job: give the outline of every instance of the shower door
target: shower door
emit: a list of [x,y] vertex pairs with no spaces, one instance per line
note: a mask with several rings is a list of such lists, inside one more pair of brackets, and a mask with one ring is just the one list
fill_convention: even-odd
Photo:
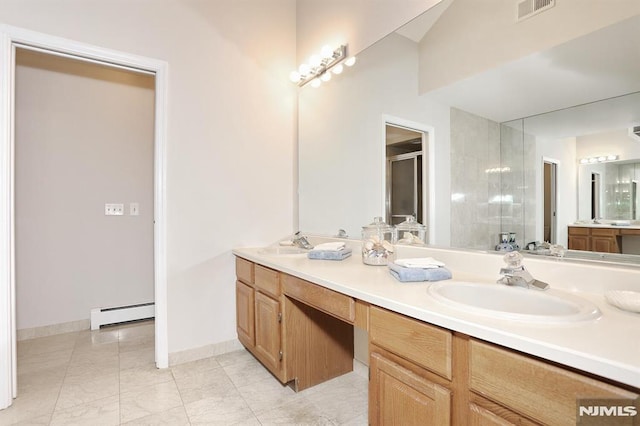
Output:
[[387,222],[391,225],[395,225],[404,221],[409,214],[420,221],[422,217],[422,154],[418,152],[411,153],[388,157],[387,172]]

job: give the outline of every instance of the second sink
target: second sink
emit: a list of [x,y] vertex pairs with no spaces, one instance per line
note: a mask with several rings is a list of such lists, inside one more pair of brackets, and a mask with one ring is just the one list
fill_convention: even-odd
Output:
[[590,320],[600,317],[601,313],[596,305],[584,299],[574,295],[556,290],[540,291],[497,284],[488,284],[464,282],[443,282],[431,284],[428,290],[429,294],[435,299],[444,304],[469,312],[500,318],[530,322],[545,323],[572,322]]

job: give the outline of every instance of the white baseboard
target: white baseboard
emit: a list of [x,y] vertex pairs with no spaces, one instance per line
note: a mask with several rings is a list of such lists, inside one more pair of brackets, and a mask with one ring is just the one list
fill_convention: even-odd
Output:
[[169,353],[169,367],[202,359],[224,354],[238,350],[244,349],[244,346],[237,339],[227,341],[195,348],[177,352]]
[[80,320],[57,324],[17,330],[17,341],[19,341],[54,335],[81,331],[90,329],[90,319],[83,319],[85,320]]

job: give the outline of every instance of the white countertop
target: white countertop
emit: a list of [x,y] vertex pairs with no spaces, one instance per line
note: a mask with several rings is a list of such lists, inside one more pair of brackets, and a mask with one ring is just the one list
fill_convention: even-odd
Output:
[[[560,325],[535,324],[503,320],[466,312],[443,305],[427,293],[428,283],[401,283],[390,275],[387,267],[364,265],[361,260],[359,242],[350,240],[346,243],[353,249],[353,255],[344,261],[310,260],[303,254],[281,255],[260,254],[260,248],[239,248],[232,251],[236,255],[257,263],[309,281],[372,304],[436,325],[629,385],[640,388],[640,314],[623,311],[606,303],[601,289],[607,287],[602,282],[604,276],[612,283],[612,287],[640,291],[640,271],[619,269],[589,265],[583,266],[548,260],[526,259],[525,263],[533,276],[549,283],[553,289],[572,292],[596,304],[603,313],[599,319]],[[490,254],[431,248],[399,248],[399,257],[431,256],[446,262],[456,281],[495,282],[502,261],[500,256]],[[575,291],[580,285],[585,280],[583,291]],[[592,278],[594,282],[585,282]]]

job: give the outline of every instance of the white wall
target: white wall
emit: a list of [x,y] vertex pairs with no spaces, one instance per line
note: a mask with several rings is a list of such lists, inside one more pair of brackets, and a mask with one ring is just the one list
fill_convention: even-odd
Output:
[[[129,305],[154,301],[153,268],[153,156],[154,134],[154,76],[131,72],[19,49],[16,62],[16,230],[17,328],[22,329],[88,319],[91,308]],[[125,203],[124,216],[104,216],[105,202]],[[129,202],[139,202],[140,216],[129,216]]]
[[530,54],[541,51],[640,13],[640,3],[636,0],[618,0],[614,1],[596,0],[558,0],[553,8],[520,22],[516,21],[518,0],[455,0],[420,43],[420,93],[424,93]]
[[384,171],[385,151],[384,116],[390,116],[433,127],[435,132],[429,135],[429,142],[434,144],[435,166],[435,196],[436,228],[427,230],[434,233],[436,245],[450,245],[450,194],[449,107],[435,103],[417,95],[417,44],[394,33],[362,54],[355,65],[319,88],[303,87],[299,93],[300,227],[303,231],[334,235],[339,228],[343,228],[353,237],[359,238],[362,226],[372,222],[374,216],[384,216],[385,176]]
[[4,23],[62,37],[167,61],[169,66],[168,153],[167,175],[168,237],[168,312],[170,353],[235,339],[234,262],[231,250],[234,246],[268,243],[291,231],[293,214],[294,113],[296,92],[287,75],[295,64],[295,0],[198,1],[194,0],[112,0],[108,2],[97,0],[0,0],[0,20]]
[[318,52],[325,45],[337,46],[341,44],[348,44],[349,54],[355,55],[436,4],[442,0],[403,0],[399,2],[395,0],[378,0],[374,2],[363,0],[297,0],[297,59],[298,64],[306,62],[309,56]]

